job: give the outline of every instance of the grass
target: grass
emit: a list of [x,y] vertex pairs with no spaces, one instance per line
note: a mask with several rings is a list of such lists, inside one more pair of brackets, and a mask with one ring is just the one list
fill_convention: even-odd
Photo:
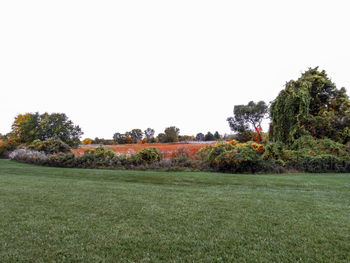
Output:
[[51,168],[17,163],[7,160],[0,160],[0,262],[350,262],[350,174],[295,174],[273,175],[236,175],[209,173],[94,170]]

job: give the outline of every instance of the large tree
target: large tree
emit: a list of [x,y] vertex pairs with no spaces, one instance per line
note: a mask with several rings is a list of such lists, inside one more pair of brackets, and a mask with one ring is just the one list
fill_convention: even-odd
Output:
[[164,131],[164,133],[160,133],[158,136],[159,141],[165,143],[172,142],[176,142],[178,141],[178,137],[180,132],[180,129],[174,126],[170,126],[172,127],[167,127]]
[[145,136],[148,142],[149,141],[150,141],[154,138],[155,130],[151,128],[147,128],[144,132]]
[[270,129],[269,138],[273,141],[279,141],[290,144],[296,139],[304,135],[310,135],[316,138],[328,138],[338,142],[345,143],[350,141],[350,102],[346,92],[345,88],[337,89],[335,84],[329,79],[325,71],[320,71],[316,68],[311,68],[302,74],[298,80],[292,80],[286,83],[285,89],[280,92],[276,99],[271,103],[270,114],[272,122]]
[[130,136],[134,143],[137,143],[137,141],[142,140],[143,136],[143,133],[141,129],[135,129],[131,130],[132,131],[126,133],[127,136]]
[[80,127],[73,124],[64,113],[54,113],[50,114],[48,113],[40,114],[38,112],[32,113],[20,114],[16,117],[12,126],[12,130],[9,135],[9,137],[21,143],[30,143],[38,139],[43,141],[50,138],[58,138],[69,145],[73,147],[78,145],[80,141],[80,138],[83,133]]
[[246,105],[235,105],[233,112],[234,116],[227,118],[231,129],[236,132],[240,134],[245,133],[252,128],[253,128],[257,135],[257,141],[260,142],[261,140],[261,132],[262,130],[261,123],[268,111],[268,107],[264,101],[260,101],[257,103],[251,101]]

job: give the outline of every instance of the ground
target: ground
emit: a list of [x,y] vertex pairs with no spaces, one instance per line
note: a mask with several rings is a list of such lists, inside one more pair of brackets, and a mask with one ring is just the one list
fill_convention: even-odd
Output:
[[[164,158],[169,158],[178,155],[179,150],[180,151],[184,152],[190,156],[194,156],[198,151],[200,149],[204,147],[209,144],[215,144],[215,142],[211,142],[207,143],[165,143],[143,144],[128,144],[114,145],[110,145],[102,146],[112,150],[117,153],[129,154],[133,154],[137,151],[141,149],[148,148],[157,148],[160,153],[162,153]],[[98,145],[83,145],[77,149],[73,149],[72,152],[76,155],[83,155],[85,150],[92,149],[98,147]]]
[[100,170],[53,168],[22,164],[7,160],[0,160],[0,262],[350,262],[350,174],[321,174],[237,175],[199,172],[168,172]]

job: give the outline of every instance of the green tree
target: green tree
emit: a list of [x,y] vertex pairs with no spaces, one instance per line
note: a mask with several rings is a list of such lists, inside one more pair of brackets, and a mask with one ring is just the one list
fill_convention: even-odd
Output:
[[227,118],[231,129],[232,130],[240,134],[245,133],[252,127],[257,135],[257,141],[261,143],[261,132],[262,130],[261,123],[268,111],[268,107],[264,101],[260,101],[257,103],[251,101],[246,105],[234,105],[234,116]]
[[208,131],[209,132],[205,135],[204,140],[205,141],[214,141],[215,139],[214,135],[210,132]]
[[164,133],[160,133],[158,136],[159,141],[165,143],[172,142],[176,142],[178,141],[178,137],[180,132],[180,129],[174,126],[170,126],[172,127],[167,127],[164,131]]
[[155,130],[151,128],[147,128],[144,132],[145,136],[148,142],[149,141],[150,141],[154,138]]
[[196,140],[199,141],[203,141],[205,136],[203,133],[198,133],[196,136]]
[[214,134],[215,141],[216,140],[220,140],[221,138],[221,136],[217,130]]
[[130,136],[134,143],[137,143],[137,141],[142,140],[143,136],[143,133],[141,129],[135,129],[131,130],[128,134],[127,132],[127,136]]
[[16,117],[11,130],[10,137],[20,142],[29,144],[35,140],[39,140],[43,141],[50,138],[57,138],[61,140],[67,144],[72,147],[76,147],[80,142],[80,138],[83,133],[80,127],[73,124],[64,113],[54,113],[50,114],[48,113],[40,114],[38,112],[34,113],[20,114]]
[[291,145],[297,138],[306,135],[310,135],[316,138],[328,138],[341,143],[346,143],[350,141],[350,102],[346,92],[345,88],[337,89],[335,84],[329,79],[325,71],[319,71],[317,66],[316,68],[311,68],[302,74],[298,80],[292,80],[286,83],[285,89],[280,92],[276,99],[271,103],[270,114],[272,121],[269,134],[270,141],[280,141]]
[[116,132],[113,136],[113,140],[119,144],[124,144],[126,143],[125,140],[126,137],[125,134],[122,134],[118,132]]

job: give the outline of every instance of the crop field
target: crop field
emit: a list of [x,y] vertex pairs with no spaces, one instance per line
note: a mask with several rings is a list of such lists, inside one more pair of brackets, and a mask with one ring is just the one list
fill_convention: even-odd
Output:
[[[198,151],[200,149],[204,147],[209,144],[214,144],[212,143],[157,143],[153,144],[132,144],[110,145],[105,145],[104,147],[112,150],[117,153],[132,154],[141,149],[148,148],[157,148],[160,153],[162,153],[164,158],[170,158],[175,156],[180,151],[184,152],[190,156],[194,156]],[[77,149],[73,149],[72,152],[76,155],[83,155],[84,151],[98,147],[97,145],[83,145]]]
[[328,174],[236,175],[201,172],[173,172],[98,170],[41,167],[0,159],[0,262],[193,262],[350,262],[350,174]]

